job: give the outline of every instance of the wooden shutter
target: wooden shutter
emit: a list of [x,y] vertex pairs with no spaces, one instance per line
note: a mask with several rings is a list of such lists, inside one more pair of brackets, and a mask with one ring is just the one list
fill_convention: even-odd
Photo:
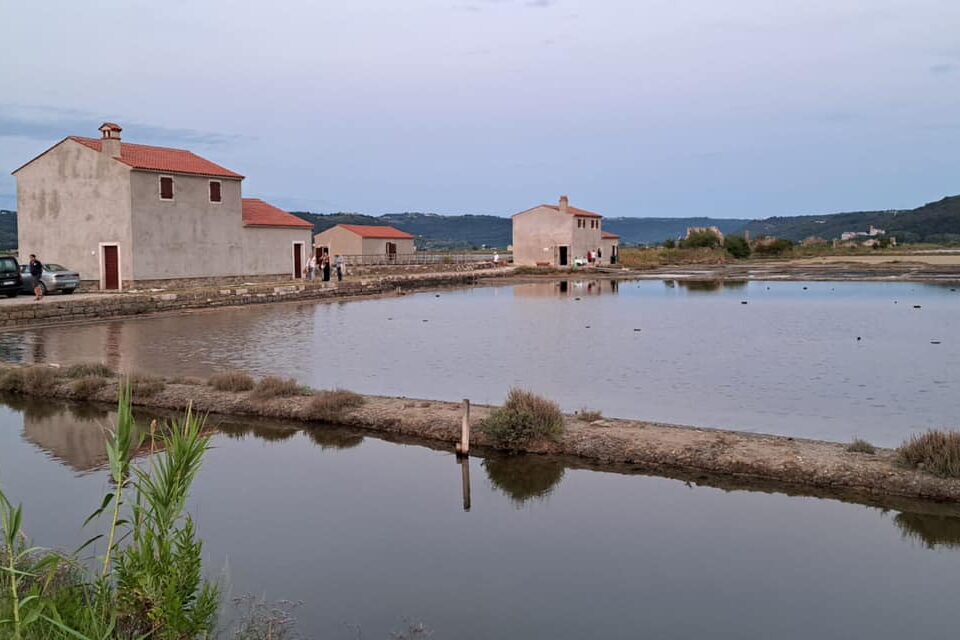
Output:
[[221,189],[221,183],[218,181],[210,181],[209,185],[210,193],[210,202],[222,202]]
[[173,177],[160,177],[160,199],[173,199],[174,195]]

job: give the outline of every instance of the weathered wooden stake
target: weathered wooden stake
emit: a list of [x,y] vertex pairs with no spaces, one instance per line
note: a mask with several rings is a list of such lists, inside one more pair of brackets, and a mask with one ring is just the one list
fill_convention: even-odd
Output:
[[463,399],[463,411],[460,442],[456,446],[456,452],[458,456],[467,456],[469,453],[470,427],[470,403],[469,399]]
[[462,472],[463,511],[469,512],[471,508],[471,493],[469,469],[470,465],[470,460],[469,456],[464,456],[459,462]]

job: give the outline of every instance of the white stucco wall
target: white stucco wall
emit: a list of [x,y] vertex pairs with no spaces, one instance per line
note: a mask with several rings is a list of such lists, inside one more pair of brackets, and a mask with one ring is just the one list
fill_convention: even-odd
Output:
[[387,243],[394,243],[396,246],[396,254],[411,254],[415,252],[414,240],[410,239],[370,238],[362,238],[362,253],[366,256],[382,256],[387,254],[386,247]]
[[132,248],[130,168],[114,159],[74,141],[67,139],[17,172],[18,243],[21,260],[25,261],[30,253],[36,253],[41,261],[59,263],[80,273],[82,280],[100,281],[101,276],[100,243],[115,243],[119,245],[120,275],[123,281],[131,280],[136,261]]
[[356,234],[340,227],[336,226],[319,233],[314,238],[314,246],[319,247],[329,247],[329,253],[331,258],[335,255],[359,255],[363,253],[363,245],[362,238]]
[[305,267],[310,256],[312,228],[247,227],[242,229],[242,244],[241,261],[245,275],[270,275],[293,276],[293,246],[295,242],[302,243],[301,252],[301,265]]

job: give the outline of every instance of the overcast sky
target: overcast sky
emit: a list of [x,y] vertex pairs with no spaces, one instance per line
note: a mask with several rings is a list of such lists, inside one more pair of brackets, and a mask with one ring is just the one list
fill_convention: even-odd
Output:
[[0,207],[14,208],[16,182],[8,173],[66,135],[94,135],[104,119],[120,123],[125,141],[185,147],[245,175],[244,195],[264,198],[286,208],[322,211],[481,213],[508,215],[567,193],[572,204],[613,216],[687,216],[747,217],[910,207],[960,191],[960,2],[952,0],[420,0],[151,1],[0,0]]

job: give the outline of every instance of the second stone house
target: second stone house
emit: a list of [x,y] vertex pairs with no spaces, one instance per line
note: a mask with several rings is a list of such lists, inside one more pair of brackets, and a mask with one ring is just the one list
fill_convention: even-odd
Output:
[[318,261],[325,253],[331,256],[342,255],[348,264],[375,264],[401,261],[415,253],[415,239],[413,235],[389,226],[339,224],[316,235],[314,239],[314,245]]
[[33,252],[43,261],[59,263],[80,272],[85,286],[110,290],[145,286],[183,284],[187,281],[286,278],[301,278],[312,237],[312,224],[263,201],[241,197],[243,176],[186,150],[126,143],[121,140],[121,126],[104,122],[99,139],[69,136],[13,172],[17,181],[19,251],[22,261]]
[[619,242],[616,236],[602,233],[602,215],[589,211],[570,206],[567,196],[561,196],[558,205],[543,204],[512,216],[513,236],[513,259],[515,264],[521,266],[569,267],[582,260],[586,260],[591,253],[598,258],[600,263],[609,263],[611,257],[615,256]]

